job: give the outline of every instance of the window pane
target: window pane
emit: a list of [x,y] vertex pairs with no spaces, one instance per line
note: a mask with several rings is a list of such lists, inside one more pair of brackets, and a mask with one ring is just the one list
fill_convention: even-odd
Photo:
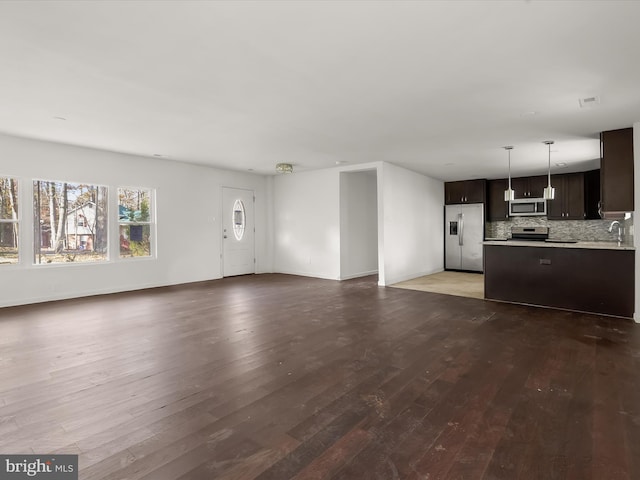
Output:
[[34,181],[34,212],[36,245],[35,250],[35,264],[103,261],[107,259],[108,220],[107,209],[107,188],[102,186],[50,181]]
[[120,257],[138,257],[151,256],[151,247],[150,238],[151,226],[148,224],[141,225],[129,224],[120,224]]
[[151,199],[150,190],[146,189],[140,189],[118,188],[119,202],[119,222],[151,222]]
[[152,207],[152,190],[143,188],[118,188],[119,209],[120,237],[120,258],[143,257],[147,257],[152,255],[153,248],[152,243],[153,239],[151,235],[152,229],[153,214]]
[[19,228],[18,219],[18,187],[17,180],[9,177],[0,177],[0,264],[13,264],[18,263]]
[[0,177],[0,219],[5,220],[17,220],[18,208],[18,199],[17,182],[14,178]]
[[18,222],[7,222],[5,223],[0,223],[0,264],[13,264],[18,263]]

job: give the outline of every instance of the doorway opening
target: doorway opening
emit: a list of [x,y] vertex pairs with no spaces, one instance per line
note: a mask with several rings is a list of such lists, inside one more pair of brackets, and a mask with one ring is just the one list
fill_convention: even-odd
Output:
[[378,216],[377,169],[340,173],[340,279],[343,280],[377,274],[379,269],[378,250]]

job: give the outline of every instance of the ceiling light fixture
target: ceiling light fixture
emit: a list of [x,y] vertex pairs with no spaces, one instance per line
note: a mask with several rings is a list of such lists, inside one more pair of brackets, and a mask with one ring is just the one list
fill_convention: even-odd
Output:
[[293,173],[293,166],[292,164],[284,163],[280,163],[276,164],[276,172],[286,174]]
[[511,150],[515,147],[511,146],[505,146],[504,149],[507,150],[508,154],[508,189],[504,191],[504,200],[506,201],[510,201],[515,199],[515,193],[513,189],[511,187],[511,182],[510,165],[511,161],[510,156]]
[[555,188],[551,187],[550,165],[551,149],[551,145],[553,145],[555,141],[549,140],[542,142],[548,146],[548,186],[544,188],[543,198],[547,200],[553,200],[555,195]]

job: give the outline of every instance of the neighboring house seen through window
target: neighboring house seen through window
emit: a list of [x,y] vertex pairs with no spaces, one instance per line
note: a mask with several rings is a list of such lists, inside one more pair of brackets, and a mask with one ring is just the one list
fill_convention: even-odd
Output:
[[18,205],[18,183],[16,179],[9,177],[0,177],[0,265],[5,264],[16,264],[19,260],[19,228]]
[[143,188],[118,188],[119,208],[119,249],[121,258],[140,257],[151,257],[153,250],[154,215],[152,197],[152,190]]
[[107,187],[66,182],[35,180],[34,185],[34,232],[35,254],[34,263],[39,264],[78,262],[96,262],[108,260],[108,191]]

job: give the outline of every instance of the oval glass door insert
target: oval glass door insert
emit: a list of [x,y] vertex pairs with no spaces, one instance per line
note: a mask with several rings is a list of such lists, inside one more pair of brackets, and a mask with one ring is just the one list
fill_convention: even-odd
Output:
[[240,241],[244,236],[246,217],[244,203],[240,200],[236,200],[233,207],[233,225],[234,235],[236,240]]

